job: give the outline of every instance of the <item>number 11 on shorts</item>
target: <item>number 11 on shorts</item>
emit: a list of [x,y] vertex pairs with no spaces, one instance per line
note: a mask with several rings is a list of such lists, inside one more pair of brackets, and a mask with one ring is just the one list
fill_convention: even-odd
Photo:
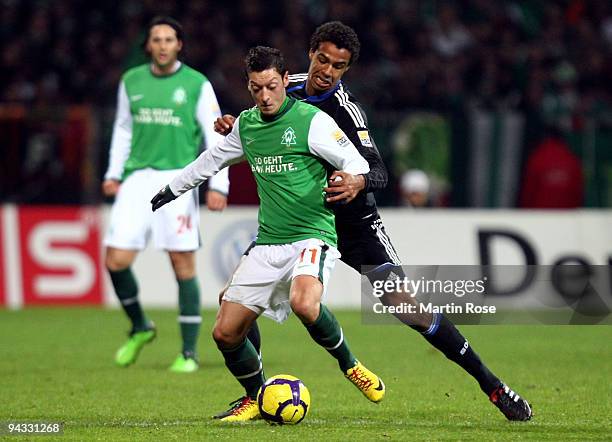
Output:
[[312,249],[303,249],[300,255],[300,261],[299,259],[300,264],[304,264],[305,262],[305,256],[306,258],[310,257],[309,262],[311,264],[315,264],[317,256],[319,249],[315,248],[310,248]]
[[306,241],[295,249],[297,253],[292,277],[303,275],[308,275],[317,278],[323,283],[324,274],[328,274],[333,268],[334,262],[334,252],[328,260],[328,246],[317,240]]

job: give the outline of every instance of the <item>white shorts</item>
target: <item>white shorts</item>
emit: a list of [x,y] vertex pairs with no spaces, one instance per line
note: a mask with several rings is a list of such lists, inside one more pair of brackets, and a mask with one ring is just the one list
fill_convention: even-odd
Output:
[[111,211],[109,228],[105,237],[104,244],[111,247],[129,250],[141,250],[146,247],[148,240],[151,236],[155,248],[171,251],[194,251],[200,247],[199,224],[199,206],[198,195],[195,189],[187,193],[152,213],[150,201],[155,194],[166,185],[178,174],[181,170],[162,170],[144,169],[133,172],[121,185]]
[[289,296],[292,279],[300,275],[310,275],[319,279],[323,285],[323,297],[325,294],[331,273],[340,254],[336,248],[329,245],[318,239],[308,239],[288,244],[276,245],[255,245],[241,261],[233,275],[228,288],[223,296],[223,300],[240,304],[250,309],[259,315],[263,314],[278,322],[283,322],[289,315],[291,311]]

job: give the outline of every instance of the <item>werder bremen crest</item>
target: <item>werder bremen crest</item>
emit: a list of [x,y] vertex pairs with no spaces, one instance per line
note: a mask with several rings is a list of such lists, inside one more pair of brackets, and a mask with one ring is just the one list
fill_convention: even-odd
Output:
[[285,146],[289,147],[292,145],[296,145],[296,137],[295,132],[292,127],[288,127],[284,132],[281,139],[281,144],[285,145]]
[[177,105],[181,105],[186,103],[187,99],[187,95],[186,90],[182,87],[178,87],[173,93],[172,99],[175,104]]

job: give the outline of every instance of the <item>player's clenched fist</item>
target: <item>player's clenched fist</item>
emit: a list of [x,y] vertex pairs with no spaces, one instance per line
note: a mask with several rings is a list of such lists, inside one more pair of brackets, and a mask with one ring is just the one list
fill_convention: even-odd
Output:
[[117,180],[111,179],[108,179],[104,180],[102,185],[102,189],[104,196],[109,197],[114,197],[118,193],[120,185],[120,182]]
[[224,136],[228,135],[231,131],[233,127],[236,118],[230,114],[226,114],[221,117],[219,117],[215,120],[214,127],[214,131]]
[[159,191],[152,199],[151,202],[152,206],[152,210],[155,211],[163,206],[177,198],[172,192],[169,187],[169,185],[167,185]]

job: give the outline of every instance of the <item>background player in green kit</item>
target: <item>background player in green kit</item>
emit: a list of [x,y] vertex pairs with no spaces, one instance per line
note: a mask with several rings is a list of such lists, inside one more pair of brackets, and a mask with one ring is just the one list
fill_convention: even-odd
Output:
[[[169,254],[178,285],[179,299],[179,319],[182,341],[181,352],[169,369],[176,372],[192,372],[198,369],[196,346],[201,321],[199,289],[195,272],[195,252],[200,246],[197,192],[191,192],[189,196],[153,215],[142,198],[153,194],[198,156],[203,134],[208,148],[223,138],[213,132],[213,122],[221,114],[214,91],[205,76],[180,62],[177,56],[183,48],[183,31],[179,23],[168,17],[157,17],[149,24],[144,48],[151,59],[151,63],[136,67],[124,73],[119,87],[117,111],[111,145],[109,165],[103,184],[104,195],[116,197],[111,214],[110,226],[105,239],[106,251],[105,263],[117,296],[132,324],[129,340],[116,352],[115,360],[118,365],[127,366],[135,362],[142,347],[156,336],[155,326],[144,314],[138,299],[138,285],[130,267],[138,252],[144,248],[150,236],[156,248],[166,250]],[[209,210],[222,210],[225,206],[229,185],[227,169],[211,180],[206,198]]]
[[213,333],[214,338],[225,359],[227,367],[245,389],[245,395],[227,411],[215,416],[225,421],[246,421],[260,417],[255,397],[264,380],[262,363],[256,350],[246,336],[249,328],[261,313],[282,323],[292,310],[300,319],[313,339],[337,359],[342,372],[371,401],[378,402],[384,398],[385,388],[381,380],[354,357],[333,314],[321,303],[331,272],[339,254],[336,248],[337,239],[333,212],[326,207],[324,190],[327,180],[326,160],[334,168],[353,174],[367,173],[369,169],[367,162],[330,116],[315,107],[287,97],[288,74],[280,51],[265,47],[257,47],[250,50],[246,60],[248,88],[257,106],[241,113],[229,135],[215,147],[205,152],[153,198],[152,207],[156,210],[215,174],[224,166],[247,159],[256,181],[260,201],[258,238],[237,269],[223,298]]

